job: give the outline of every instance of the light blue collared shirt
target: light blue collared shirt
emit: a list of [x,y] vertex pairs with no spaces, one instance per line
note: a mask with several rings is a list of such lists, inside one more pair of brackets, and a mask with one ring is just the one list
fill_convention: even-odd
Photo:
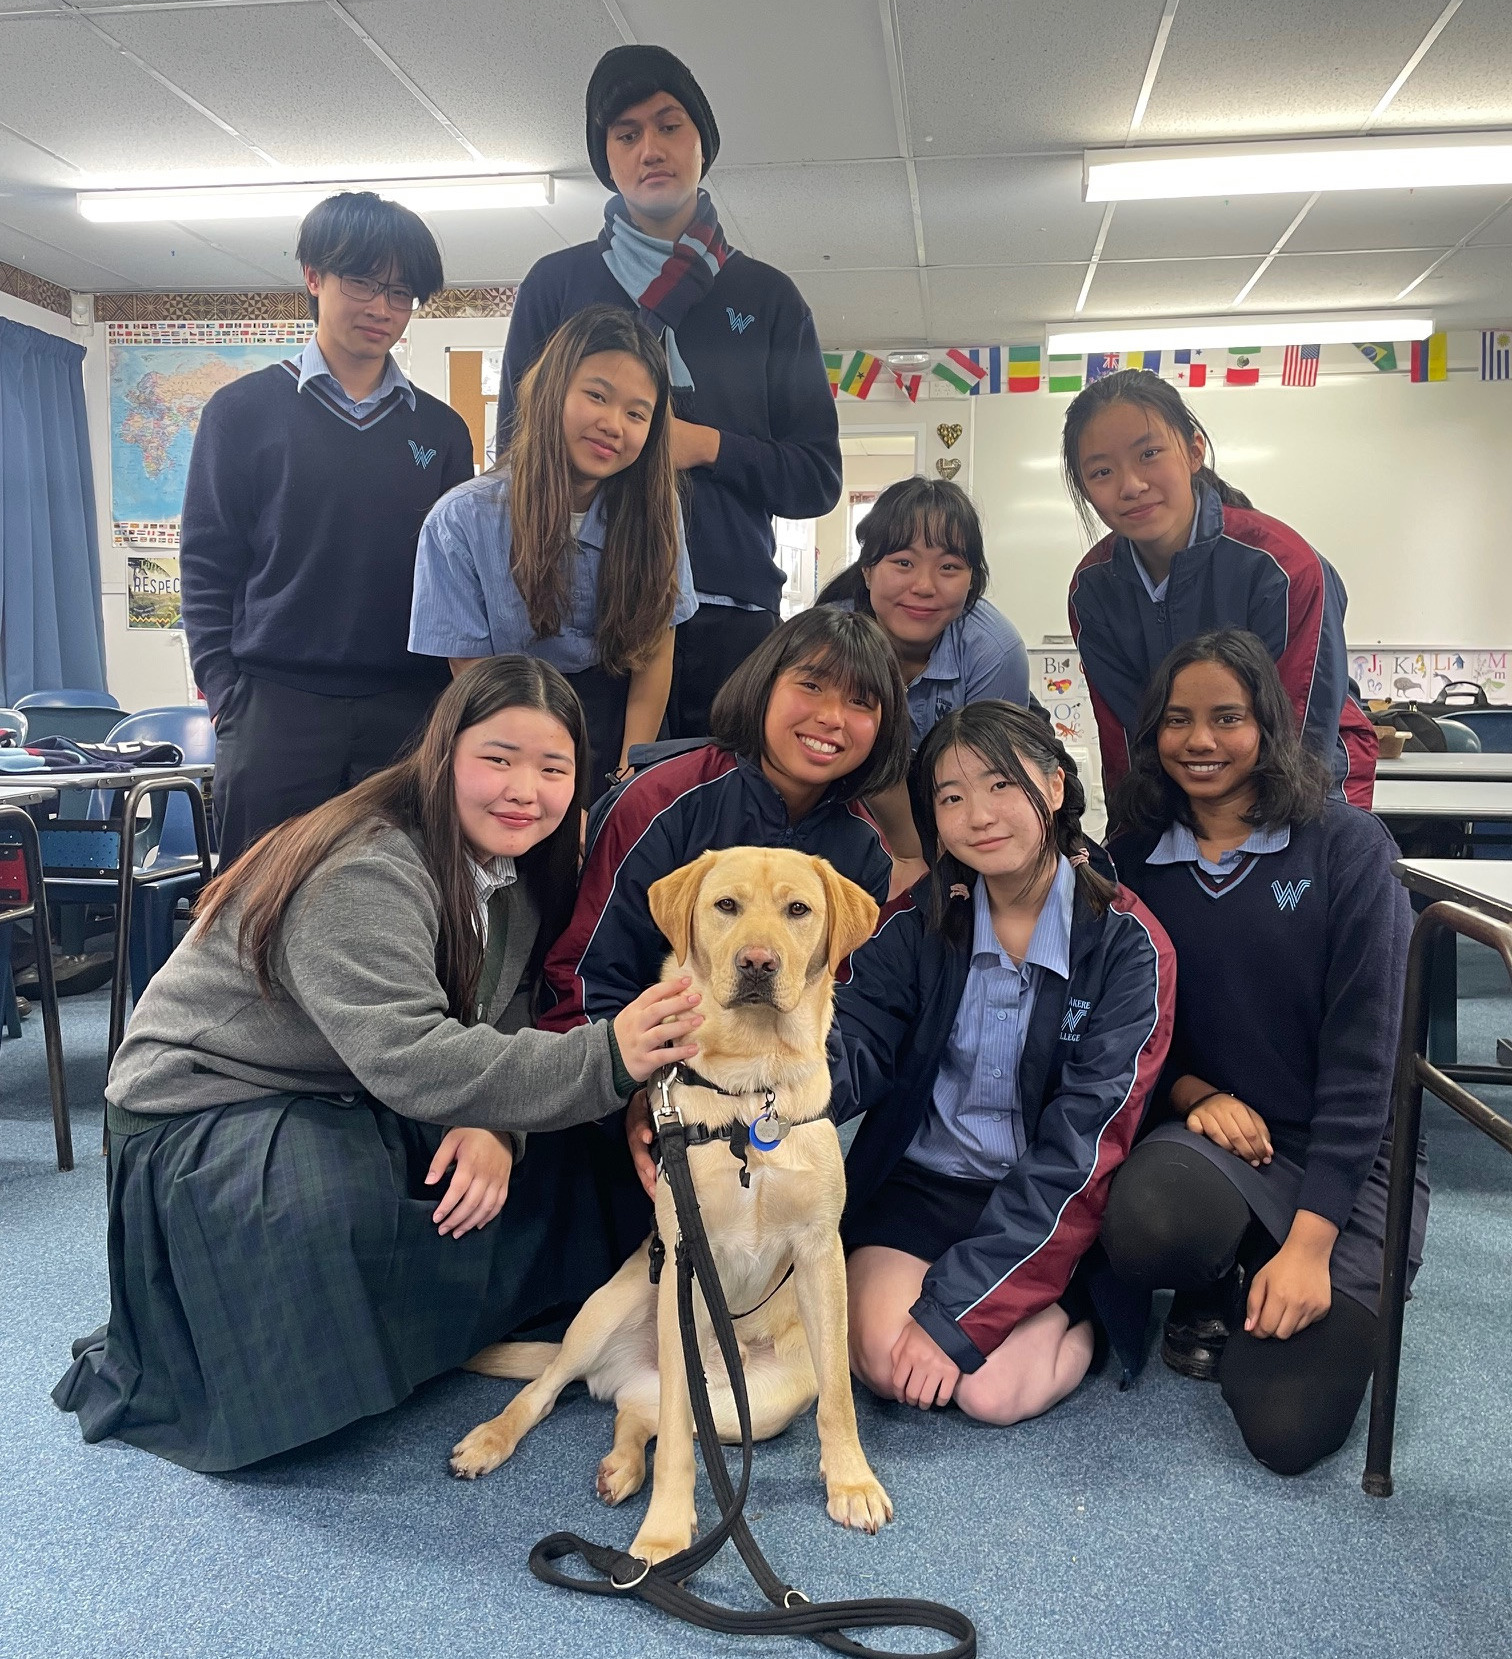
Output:
[[364,420],[397,386],[412,410],[417,405],[413,387],[391,354],[387,358],[384,374],[373,392],[361,400],[353,400],[331,371],[313,335],[303,349],[299,359],[300,371],[297,389],[302,392],[312,380],[353,420]]
[[[435,657],[472,658],[519,652],[549,661],[564,674],[576,673],[599,662],[596,634],[599,572],[607,527],[601,498],[596,495],[577,533],[577,556],[571,563],[567,611],[560,633],[546,639],[537,638],[510,569],[509,476],[493,472],[462,483],[438,501],[425,520],[418,542],[409,643],[410,651]],[[687,620],[697,608],[687,548],[679,518],[678,589],[671,626]]]
[[1025,1142],[1018,1073],[1037,993],[1047,971],[1068,980],[1075,873],[1063,855],[1020,966],[1007,955],[994,932],[986,883],[979,875],[974,892],[971,964],[946,1050],[923,1121],[905,1156],[926,1168],[954,1178],[996,1181],[1024,1154]]
[[1260,855],[1283,851],[1289,846],[1290,826],[1284,825],[1277,829],[1256,828],[1240,846],[1221,853],[1217,860],[1211,860],[1202,854],[1193,832],[1180,822],[1172,822],[1144,862],[1150,864],[1192,863],[1210,875],[1224,882],[1235,873],[1249,855]]
[[[1138,551],[1134,548],[1134,563],[1151,602],[1160,603],[1165,599],[1169,582],[1169,570],[1158,586],[1153,580]],[[1204,493],[1201,488],[1194,488],[1194,514],[1187,547],[1193,546],[1197,540],[1203,516],[1202,509],[1202,498]]]

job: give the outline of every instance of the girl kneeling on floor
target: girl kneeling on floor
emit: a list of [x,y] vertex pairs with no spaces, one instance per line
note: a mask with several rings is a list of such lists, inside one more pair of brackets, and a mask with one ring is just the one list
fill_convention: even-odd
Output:
[[[1374,1365],[1389,1157],[1388,1115],[1411,919],[1408,897],[1391,872],[1396,848],[1380,822],[1359,808],[1325,800],[1326,764],[1301,742],[1281,677],[1262,639],[1228,628],[1196,637],[1171,653],[1155,672],[1114,816],[1129,827],[1110,847],[1120,875],[1168,930],[1180,963],[1176,1032],[1159,1103],[1167,1117],[1136,1148],[1114,1182],[1101,1237],[1116,1270],[1136,1285],[1177,1291],[1162,1347],[1167,1363],[1190,1377],[1217,1378],[1251,1453],[1278,1473],[1298,1473],[1339,1448],[1349,1433]],[[1420,1260],[1428,1193],[1420,1160],[1411,1261]]]
[[639,996],[612,1021],[557,1036],[528,1028],[542,956],[571,908],[588,750],[581,706],[557,669],[520,655],[480,662],[445,690],[414,753],[343,795],[269,833],[205,891],[193,929],[142,996],[108,1079],[110,1323],[81,1344],[54,1396],[92,1442],[112,1435],[195,1470],[228,1471],[312,1440],[400,1401],[415,1387],[513,1330],[561,1315],[601,1285],[644,1237],[649,1215],[622,1146],[590,1125],[669,1058],[696,1054],[688,981]]
[[1173,1014],[1175,964],[1165,935],[1136,899],[1091,869],[1080,825],[1084,796],[1073,763],[1034,713],[994,700],[947,713],[921,744],[911,779],[917,821],[932,873],[890,911],[874,938],[853,955],[850,981],[837,989],[837,1022],[844,1050],[833,1097],[837,1117],[866,1113],[846,1163],[852,1369],[877,1394],[923,1408],[953,1402],[974,1418],[1002,1425],[1040,1414],[1071,1393],[1090,1367],[1099,1327],[1111,1338],[1126,1376],[1137,1370],[1143,1315],[1111,1276],[1096,1241],[1110,1179],[1130,1148],[1167,1051]]

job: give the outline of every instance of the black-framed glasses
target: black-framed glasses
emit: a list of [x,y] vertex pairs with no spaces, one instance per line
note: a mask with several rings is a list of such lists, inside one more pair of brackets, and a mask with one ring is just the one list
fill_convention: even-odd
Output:
[[338,280],[341,292],[348,297],[361,302],[370,302],[381,295],[392,310],[409,313],[418,309],[421,303],[420,298],[407,285],[386,283],[365,277],[341,275]]

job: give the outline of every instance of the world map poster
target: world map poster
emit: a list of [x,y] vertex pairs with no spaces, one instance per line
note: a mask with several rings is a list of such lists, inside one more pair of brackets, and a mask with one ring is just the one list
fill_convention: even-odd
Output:
[[257,339],[252,328],[201,323],[188,325],[180,335],[171,332],[175,325],[156,325],[145,339],[118,339],[113,325],[110,358],[112,515],[114,544],[121,546],[176,548],[191,450],[202,410],[212,394],[240,378],[298,354],[309,328],[276,324],[265,330],[271,338]]

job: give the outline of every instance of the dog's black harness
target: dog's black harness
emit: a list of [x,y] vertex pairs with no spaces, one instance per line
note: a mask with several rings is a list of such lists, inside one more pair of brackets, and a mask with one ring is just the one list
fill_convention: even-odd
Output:
[[[865,1646],[843,1633],[848,1629],[904,1627],[932,1628],[956,1639],[933,1659],[976,1659],[975,1625],[956,1609],[921,1599],[873,1598],[817,1604],[779,1578],[752,1537],[743,1516],[753,1462],[753,1439],[749,1401],[734,1327],[702,1220],[687,1158],[688,1128],[669,1098],[667,1073],[658,1080],[663,1103],[654,1110],[664,1175],[673,1196],[680,1235],[676,1248],[677,1296],[680,1333],[699,1450],[720,1508],[719,1522],[685,1550],[654,1566],[614,1547],[595,1544],[567,1531],[553,1534],[536,1545],[529,1558],[530,1571],[545,1583],[600,1595],[631,1594],[689,1623],[726,1634],[804,1636],[853,1659],[910,1659],[907,1655]],[[738,1486],[733,1485],[718,1437],[695,1323],[693,1283],[697,1278],[728,1373],[741,1434],[741,1469]],[[725,1608],[694,1595],[682,1582],[710,1561],[730,1538],[773,1608],[749,1612]],[[558,1561],[578,1554],[602,1577],[580,1579],[560,1571]]]

